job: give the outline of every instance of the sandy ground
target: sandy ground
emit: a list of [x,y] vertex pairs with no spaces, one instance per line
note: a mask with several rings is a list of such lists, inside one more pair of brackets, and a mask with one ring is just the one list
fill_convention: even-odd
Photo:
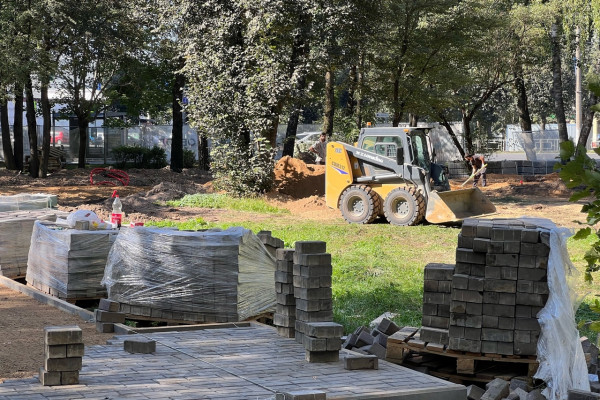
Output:
[[[130,186],[90,186],[90,170],[61,170],[44,179],[33,180],[27,176],[0,169],[0,195],[22,193],[52,193],[58,195],[59,208],[64,211],[72,211],[76,209],[90,209],[106,220],[109,216],[112,202],[109,195],[116,189],[122,198],[127,220],[155,220],[162,219],[183,220],[200,217],[208,221],[219,221],[226,212],[228,220],[248,219],[248,213],[205,209],[179,209],[160,205],[163,201],[180,198],[187,193],[213,192],[210,175],[196,170],[187,170],[177,175],[167,168],[160,170],[128,170]],[[83,337],[86,344],[102,344],[113,335],[96,333],[94,325],[87,323],[76,317],[40,303],[26,296],[0,286],[0,341],[2,348],[0,355],[0,380],[35,375],[43,364],[43,327],[49,325],[79,325],[84,331]],[[492,175],[488,177],[489,185],[481,190],[496,204],[498,212],[494,217],[515,217],[526,216],[550,218],[558,225],[575,228],[574,220],[584,218],[580,212],[582,204],[568,203],[569,192],[556,174],[526,179],[520,176]],[[327,208],[324,199],[324,167],[305,164],[299,160],[284,158],[276,166],[276,189],[263,197],[272,204],[290,209],[290,215],[277,217],[289,219],[291,225],[299,219],[330,220],[342,220],[339,211]],[[460,188],[461,180],[451,182],[453,189]],[[262,215],[254,215],[254,219],[269,218]]]

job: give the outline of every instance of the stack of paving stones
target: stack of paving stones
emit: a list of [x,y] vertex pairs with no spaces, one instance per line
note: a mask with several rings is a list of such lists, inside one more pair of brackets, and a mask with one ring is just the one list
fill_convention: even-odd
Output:
[[443,264],[433,263],[426,265],[424,272],[424,283],[423,306],[422,328],[420,333],[421,341],[436,343],[447,345],[449,344],[449,334],[451,291],[454,272],[454,265],[448,264]]
[[26,280],[29,285],[53,296],[68,300],[99,299],[107,296],[107,292],[101,283],[104,273],[108,255],[118,234],[117,230],[83,230],[67,229],[48,222],[36,221],[33,228],[28,256],[28,263]]
[[[540,328],[536,315],[546,303],[549,291],[546,277],[549,251],[549,230],[515,219],[503,219],[487,220],[468,219],[463,222],[456,252],[456,263],[452,279],[448,349],[469,352],[528,356],[536,354]],[[442,320],[429,318],[430,324],[435,321],[437,326],[441,325]],[[424,304],[424,309],[434,309],[429,301]],[[428,325],[425,330],[426,334],[433,328],[440,328]],[[438,305],[446,305],[444,296]]]
[[303,344],[306,351],[306,360],[311,363],[328,362],[335,362],[339,360],[339,353],[342,343],[341,338],[343,334],[343,326],[333,322],[305,322],[305,331],[303,335]]
[[42,385],[46,386],[69,385],[74,385],[79,383],[79,372],[82,367],[82,358],[84,354],[84,346],[82,338],[82,330],[77,326],[50,326],[44,328],[45,338],[45,365],[40,370],[39,378]]
[[276,269],[275,274],[276,296],[276,306],[273,321],[277,329],[278,335],[287,338],[295,338],[296,300],[294,296],[294,283],[293,264],[294,250],[280,248],[276,250]]
[[94,314],[96,322],[96,330],[101,333],[110,333],[114,332],[114,324],[118,323],[122,324],[125,323],[125,314],[120,312],[119,313],[120,306],[118,302],[111,301],[107,299],[100,299],[98,309],[95,310]]
[[[309,330],[308,323],[321,322],[332,322],[333,318],[331,281],[332,272],[331,255],[326,252],[326,243],[321,241],[298,241],[295,245],[295,250],[293,256],[293,274],[294,294],[296,306],[295,341],[306,346],[310,339],[305,341],[304,337]],[[336,350],[315,351],[307,350],[306,357],[309,362],[326,362],[339,360],[340,345]]]
[[355,331],[347,336],[342,346],[343,348],[363,354],[373,355],[381,359],[385,359],[387,350],[387,338],[402,329],[392,321],[387,318],[383,318],[379,324],[375,328],[370,331],[367,327],[363,326],[358,327]]
[[55,221],[58,213],[62,213],[49,209],[43,210],[20,211],[6,212],[0,212],[0,275],[8,277],[12,279],[26,276],[28,256],[34,223],[36,220]]
[[272,231],[260,231],[256,234],[270,254],[274,257],[276,257],[276,253],[277,249],[284,247],[284,242],[280,239],[272,236]]
[[138,227],[134,229],[121,229],[107,260],[102,283],[106,285],[109,299],[120,303],[120,310],[130,318],[142,317],[149,319],[173,322],[214,323],[242,321],[275,310],[276,296],[273,280],[276,266],[275,258],[271,256],[260,239],[249,230],[239,227],[232,227],[224,231],[212,230],[193,232],[160,228]]

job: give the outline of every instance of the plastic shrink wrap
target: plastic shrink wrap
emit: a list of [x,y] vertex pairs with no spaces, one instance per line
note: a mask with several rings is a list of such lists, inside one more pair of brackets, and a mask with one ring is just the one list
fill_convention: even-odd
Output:
[[62,299],[93,299],[106,297],[106,290],[101,284],[108,255],[118,233],[116,230],[100,230],[96,231],[68,229],[49,223],[36,221],[33,228],[29,253],[26,281],[32,286]]
[[574,289],[574,280],[579,278],[576,269],[571,263],[567,249],[566,242],[571,233],[567,228],[558,228],[549,220],[532,218],[528,220],[550,230],[550,251],[548,263],[547,277],[549,290],[549,297],[543,309],[538,313],[537,317],[541,327],[541,332],[537,347],[539,367],[534,377],[543,380],[547,385],[542,393],[548,400],[567,400],[569,389],[589,390],[588,371],[575,320],[575,312],[578,306],[578,300]]
[[48,194],[17,194],[19,195],[4,196],[0,196],[0,212],[42,209],[56,207],[57,203],[57,196]]
[[12,278],[17,278],[24,277],[26,273],[28,256],[34,223],[36,220],[55,221],[58,215],[63,215],[65,214],[54,210],[47,209],[44,210],[0,212],[0,275]]
[[103,281],[107,288],[109,299],[121,303],[121,311],[128,314],[193,322],[227,322],[243,320],[274,309],[276,298],[275,293],[274,274],[276,263],[257,236],[250,231],[239,227],[228,229],[224,231],[214,230],[194,232],[145,227],[122,229],[109,255]]

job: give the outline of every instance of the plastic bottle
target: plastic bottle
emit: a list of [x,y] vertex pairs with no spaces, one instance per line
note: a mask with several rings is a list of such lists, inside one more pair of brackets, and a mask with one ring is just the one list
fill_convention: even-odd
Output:
[[111,222],[114,228],[115,227],[116,227],[120,229],[122,223],[123,217],[122,208],[122,204],[116,190],[115,190],[112,195],[114,199],[112,207],[113,207],[111,217]]

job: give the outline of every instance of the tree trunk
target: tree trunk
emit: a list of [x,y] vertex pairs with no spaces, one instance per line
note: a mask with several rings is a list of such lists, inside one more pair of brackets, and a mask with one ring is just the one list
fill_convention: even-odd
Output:
[[363,72],[364,68],[364,54],[361,52],[359,56],[359,64],[357,76],[357,85],[356,108],[356,126],[359,131],[362,127],[362,92],[364,80],[364,76]]
[[531,118],[528,107],[528,101],[526,89],[523,77],[523,73],[522,66],[519,64],[516,68],[514,76],[514,84],[517,96],[517,108],[519,116],[520,125],[522,134],[521,135],[523,141],[523,145],[526,155],[528,161],[536,161],[535,144],[533,138]]
[[16,169],[22,172],[23,168],[23,95],[23,87],[20,83],[15,86],[15,98],[14,121],[13,127],[14,145],[14,160]]
[[560,21],[556,21],[552,26],[551,31],[551,40],[552,62],[553,77],[552,94],[555,105],[555,112],[558,126],[558,130],[560,142],[569,141],[564,107],[561,63],[561,54],[560,39],[558,33],[558,26],[560,25]]
[[392,98],[393,105],[393,115],[392,126],[394,127],[398,127],[398,126],[401,121],[402,115],[402,111],[399,102],[399,79],[394,80],[393,95],[393,100]]
[[410,121],[409,126],[412,127],[416,127],[418,126],[418,122],[419,118],[418,115],[412,114],[411,112],[410,117]]
[[297,132],[297,128],[299,120],[299,116],[300,112],[299,107],[295,107],[295,108],[289,115],[286,129],[286,133],[282,155],[283,156],[288,156],[293,157],[294,151],[295,141],[295,137]]
[[37,129],[35,110],[35,102],[33,94],[33,87],[31,78],[29,77],[27,81],[25,90],[26,96],[26,115],[28,130],[28,135],[30,148],[29,169],[29,173],[32,178],[39,178],[39,159],[38,152]]
[[182,108],[183,96],[183,88],[185,84],[185,79],[184,75],[180,73],[176,73],[172,90],[172,117],[173,123],[172,130],[171,153],[170,168],[172,171],[180,173],[183,169],[183,112]]
[[463,161],[466,154],[461,144],[453,130],[450,124],[444,117],[440,116],[441,121],[442,124],[446,129],[450,137],[460,154]]
[[589,109],[590,106],[596,104],[598,101],[598,97],[591,92],[588,103],[584,109],[584,114],[580,133],[577,145],[577,151],[578,153],[580,148],[584,153],[586,150],[587,143],[589,136],[593,123],[595,112]]
[[333,133],[333,127],[335,107],[334,88],[335,81],[334,74],[333,70],[329,67],[326,72],[325,79],[325,99],[324,122],[322,132],[327,134],[329,138]]
[[345,115],[349,117],[353,116],[355,112],[356,101],[355,96],[356,96],[357,80],[358,82],[357,75],[357,65],[352,65],[350,69],[349,75],[349,79],[350,83],[348,93],[348,98],[345,109]]
[[48,96],[48,82],[42,82],[41,89],[41,104],[43,120],[43,124],[42,149],[41,172],[41,177],[43,178],[47,177],[50,148],[51,130],[51,109],[50,102]]
[[79,133],[79,138],[78,161],[78,168],[84,169],[86,164],[86,153],[88,142],[88,130],[89,122],[84,114],[77,114],[77,121]]
[[9,120],[8,115],[8,101],[6,97],[0,102],[0,126],[5,167],[10,170],[15,170],[16,168],[14,159],[11,139],[10,132]]
[[[466,111],[467,110],[462,110],[462,116],[463,138],[464,136],[467,152],[470,154],[474,154],[475,152],[472,135],[470,127],[470,123],[473,116]],[[464,154],[463,157],[464,159]]]
[[210,167],[210,160],[208,146],[208,141],[207,137],[203,134],[198,131],[198,149],[199,165],[199,169],[205,171],[209,171]]

